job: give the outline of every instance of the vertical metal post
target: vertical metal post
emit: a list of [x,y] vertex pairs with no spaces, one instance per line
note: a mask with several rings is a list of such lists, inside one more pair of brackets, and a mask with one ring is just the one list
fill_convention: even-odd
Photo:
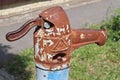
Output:
[[36,73],[37,75],[36,80],[68,80],[69,70],[69,68],[66,68],[62,70],[50,70],[52,71],[42,69],[37,67],[36,68]]

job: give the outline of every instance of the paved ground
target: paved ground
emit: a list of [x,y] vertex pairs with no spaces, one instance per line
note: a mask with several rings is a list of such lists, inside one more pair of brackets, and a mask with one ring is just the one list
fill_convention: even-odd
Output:
[[14,76],[11,75],[7,73],[7,71],[3,68],[1,69],[0,70],[0,80],[14,80]]
[[[92,0],[92,2],[88,2],[80,3],[79,4],[79,0],[78,1],[78,2],[72,2],[60,5],[61,6],[64,8],[70,20],[72,28],[77,28],[86,27],[90,27],[88,26],[95,23],[99,23],[108,18],[109,15],[111,15],[113,10],[117,8],[120,8],[120,0]],[[14,42],[10,42],[6,41],[5,36],[6,33],[10,31],[18,29],[23,23],[32,18],[33,18],[37,17],[39,13],[40,11],[41,13],[41,8],[39,12],[38,9],[37,11],[32,12],[28,14],[20,15],[12,17],[11,17],[4,19],[4,21],[0,26],[0,36],[1,34],[0,39],[0,64],[5,62],[9,60],[11,57],[16,56],[14,55],[20,52],[20,51],[26,49],[24,48],[28,48],[32,47],[33,43],[33,38],[32,34],[34,30],[33,28],[25,37],[24,37],[19,40]],[[1,68],[1,64],[0,66]]]

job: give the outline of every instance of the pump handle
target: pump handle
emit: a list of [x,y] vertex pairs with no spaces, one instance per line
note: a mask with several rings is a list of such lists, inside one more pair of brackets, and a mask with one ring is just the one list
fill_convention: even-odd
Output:
[[40,19],[38,18],[36,19],[32,19],[26,22],[23,26],[16,30],[11,32],[7,33],[6,38],[8,41],[14,41],[19,39],[29,32],[30,29],[36,26],[40,26]]

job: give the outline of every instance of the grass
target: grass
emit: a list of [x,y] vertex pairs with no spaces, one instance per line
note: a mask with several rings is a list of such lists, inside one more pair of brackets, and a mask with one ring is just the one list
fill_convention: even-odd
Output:
[[26,49],[26,50],[22,52],[18,55],[16,55],[14,56],[14,60],[11,62],[5,65],[4,66],[9,73],[15,76],[15,80],[35,80],[36,75],[35,72],[35,67],[34,62],[33,58],[34,60],[33,56],[34,58],[33,53],[33,49]]
[[[114,19],[113,18],[108,21],[107,21],[102,24],[94,26],[93,28],[100,28],[101,26],[105,28],[107,28],[106,29],[108,33],[108,40],[107,40],[105,45],[101,47],[95,44],[91,44],[86,46],[81,47],[78,49],[72,52],[72,55],[70,69],[70,74],[69,74],[71,79],[74,80],[120,80],[120,45],[120,36],[119,32],[120,30],[116,29],[113,28],[113,23],[115,27],[119,28],[120,26],[120,16],[117,16],[117,18],[119,22],[114,21]],[[36,77],[35,67],[33,58],[34,54],[33,53],[33,49],[27,49],[20,54],[15,56],[14,61],[10,63],[5,66],[8,71],[15,76],[15,80],[36,80],[35,77]],[[115,34],[111,34],[114,32],[115,32]],[[115,20],[117,19],[114,16]],[[120,10],[117,11],[120,12]],[[109,27],[110,25],[110,29]],[[115,30],[112,30],[113,29]]]
[[[120,80],[120,75],[119,77],[120,71],[120,51],[119,46],[120,48],[120,42],[114,42],[110,40],[108,40],[104,46],[101,46],[101,47],[95,44],[91,44],[80,48],[72,52],[71,65],[70,70],[70,74],[69,74],[72,80]],[[16,56],[13,62],[8,65],[10,66],[6,66],[8,71],[15,76],[15,80],[37,80],[35,79],[36,75],[35,68],[33,57],[33,49],[27,49],[20,54]]]
[[72,80],[120,80],[120,75],[119,77],[120,71],[120,50],[119,48],[120,44],[119,42],[115,42],[107,41],[105,45],[101,47],[98,46],[94,44],[89,45],[82,47],[77,50],[76,50],[72,53],[71,66],[70,77],[71,75]]

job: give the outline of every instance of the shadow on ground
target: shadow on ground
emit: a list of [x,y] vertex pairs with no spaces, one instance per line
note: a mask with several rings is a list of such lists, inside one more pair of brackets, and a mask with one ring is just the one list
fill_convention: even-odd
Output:
[[8,72],[10,74],[14,76],[15,80],[30,80],[30,79],[33,74],[32,70],[29,68],[28,69],[29,62],[31,59],[32,58],[26,55],[22,56],[18,55],[14,55],[14,54],[8,52],[10,48],[11,49],[12,48],[8,45],[4,45],[0,43],[0,68],[5,68]]
[[[0,43],[0,64],[9,63],[10,60],[12,60],[14,55],[11,53],[7,51],[10,49],[12,48],[8,45],[4,45]],[[1,65],[0,65],[1,68],[3,66]]]

